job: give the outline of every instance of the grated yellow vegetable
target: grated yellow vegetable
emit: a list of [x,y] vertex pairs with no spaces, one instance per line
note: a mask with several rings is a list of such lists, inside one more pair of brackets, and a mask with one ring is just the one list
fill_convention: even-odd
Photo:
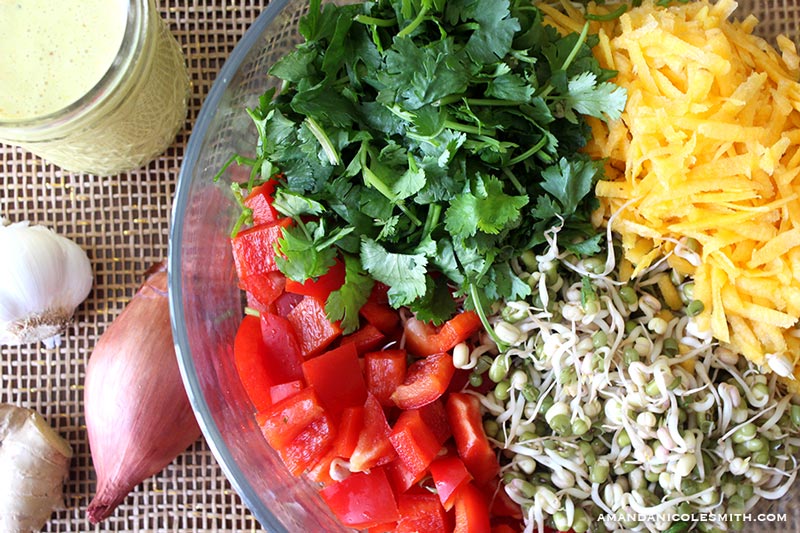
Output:
[[[800,85],[800,57],[792,40],[778,38],[778,50],[751,33],[757,22],[751,16],[741,23],[730,19],[736,8],[734,0],[699,1],[666,8],[658,7],[649,1],[610,22],[593,22],[591,30],[601,36],[595,54],[604,66],[619,71],[615,82],[628,90],[629,102],[620,120],[608,124],[591,120],[594,136],[588,152],[596,158],[606,158],[609,179],[598,184],[596,192],[601,199],[603,220],[616,213],[611,225],[621,236],[626,259],[633,264],[633,277],[658,257],[674,250],[676,243],[693,237],[700,245],[700,267],[676,259],[669,263],[695,279],[695,296],[705,304],[697,325],[708,328],[722,344],[741,353],[758,364],[768,365],[767,354],[783,353],[795,362],[795,377],[800,378],[798,345],[800,309]],[[663,294],[674,305],[675,294]],[[800,391],[800,381],[794,380],[793,389]]]

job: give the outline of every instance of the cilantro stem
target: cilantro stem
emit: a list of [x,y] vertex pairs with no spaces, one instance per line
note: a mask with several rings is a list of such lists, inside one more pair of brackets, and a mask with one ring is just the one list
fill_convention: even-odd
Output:
[[396,21],[392,19],[383,19],[366,15],[360,14],[355,16],[353,20],[362,24],[380,27],[392,27],[396,25]]
[[[571,64],[586,41],[589,30],[589,23],[586,21],[576,43],[565,60],[560,70],[566,71]],[[545,98],[554,90],[554,86],[549,83],[539,95],[541,98]]]
[[410,23],[397,33],[396,37],[401,38],[405,37],[411,34],[425,19],[429,10],[430,6],[426,5],[422,7],[422,8],[414,19]]
[[513,158],[508,162],[508,165],[514,165],[529,158],[543,148],[547,142],[547,138],[544,135],[539,141],[524,152]]
[[222,176],[227,169],[234,163],[240,165],[244,165],[254,167],[257,162],[256,159],[249,158],[239,155],[233,155],[227,160],[213,178],[213,182],[217,182]]
[[483,128],[479,126],[474,126],[461,123],[449,120],[445,120],[444,123],[445,128],[448,128],[457,131],[479,135],[495,135],[497,131],[493,128]]
[[258,317],[260,317],[260,312],[257,310],[253,308],[249,307],[245,307],[244,310],[244,314],[247,315]]
[[613,11],[606,14],[596,14],[586,13],[584,17],[588,20],[597,21],[608,21],[613,20],[620,17],[624,13],[628,10],[628,4],[621,4],[618,8]]
[[489,321],[483,308],[480,299],[479,288],[473,283],[469,283],[469,294],[475,311],[478,315],[484,328],[490,337],[495,343],[501,352],[506,350],[507,346],[500,340]]
[[441,215],[442,207],[440,204],[434,203],[429,205],[429,207],[424,227],[422,233],[422,240],[429,236],[433,232],[433,228],[437,225]]
[[524,102],[521,101],[507,100],[493,99],[489,99],[469,98],[464,101],[469,105],[492,106],[517,106]]
[[331,165],[337,165],[341,164],[341,159],[336,148],[334,147],[327,134],[320,124],[310,117],[306,117],[305,122],[307,126],[314,136],[317,139],[326,155]]
[[366,185],[373,187],[384,196],[395,204],[412,222],[416,226],[420,226],[422,223],[402,202],[397,200],[397,196],[369,167],[367,163],[367,156],[368,150],[365,148],[366,144],[363,144],[359,154],[363,177]]
[[509,180],[519,193],[521,195],[525,195],[528,193],[513,173],[509,168],[509,166],[503,166],[502,170],[504,174]]

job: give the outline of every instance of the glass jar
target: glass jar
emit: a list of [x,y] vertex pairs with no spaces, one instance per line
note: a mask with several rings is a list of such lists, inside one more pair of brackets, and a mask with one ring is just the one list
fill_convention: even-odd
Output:
[[[117,0],[123,16],[127,13],[124,32],[119,50],[102,78],[81,97],[61,109],[32,117],[10,118],[0,112],[0,142],[20,146],[69,171],[105,175],[115,174],[139,168],[166,150],[184,123],[189,95],[189,80],[182,51],[159,14],[152,0]],[[61,9],[62,1],[49,3],[44,9]],[[46,90],[58,83],[70,83],[75,79],[65,79],[54,83],[52,79]]]

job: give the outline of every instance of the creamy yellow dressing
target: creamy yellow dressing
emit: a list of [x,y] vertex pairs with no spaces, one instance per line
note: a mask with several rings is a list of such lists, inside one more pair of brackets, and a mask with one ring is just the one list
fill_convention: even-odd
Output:
[[124,0],[0,0],[0,116],[0,120],[21,120],[34,118],[63,109],[87,93],[105,74],[119,51],[126,25],[128,2]]

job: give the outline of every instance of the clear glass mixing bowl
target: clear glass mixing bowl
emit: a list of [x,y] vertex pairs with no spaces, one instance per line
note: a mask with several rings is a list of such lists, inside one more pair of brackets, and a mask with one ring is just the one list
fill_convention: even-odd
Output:
[[269,531],[344,531],[329,512],[312,486],[291,476],[263,438],[251,412],[249,401],[236,375],[233,360],[233,339],[242,315],[243,306],[237,285],[229,240],[230,231],[239,211],[229,190],[229,181],[214,183],[213,177],[233,153],[252,154],[257,134],[245,112],[273,82],[265,76],[270,66],[297,42],[299,36],[295,30],[299,16],[308,5],[305,0],[274,0],[253,24],[226,62],[204,104],[189,142],[181,173],[174,207],[169,254],[170,290],[174,336],[186,388],[207,441],[229,480],[263,527]]
[[[233,341],[244,307],[237,284],[228,236],[239,213],[227,180],[213,181],[215,175],[232,154],[252,155],[257,134],[244,109],[254,106],[265,89],[278,85],[265,74],[273,63],[301,40],[295,26],[308,5],[307,0],[273,0],[251,27],[226,62],[202,108],[188,144],[178,184],[171,227],[169,258],[170,299],[175,342],[184,382],[207,441],[230,482],[265,529],[272,532],[344,532],[310,483],[293,478],[265,441],[251,413],[249,401],[237,377],[233,362]],[[769,38],[781,32],[797,37],[800,11],[794,2],[779,0],[768,5],[761,0],[741,0],[738,17],[753,12],[762,20],[761,32]],[[799,493],[795,489],[779,502],[765,502],[757,511],[788,514],[786,522],[748,524],[745,531],[799,532],[800,528],[800,508],[796,504]]]

